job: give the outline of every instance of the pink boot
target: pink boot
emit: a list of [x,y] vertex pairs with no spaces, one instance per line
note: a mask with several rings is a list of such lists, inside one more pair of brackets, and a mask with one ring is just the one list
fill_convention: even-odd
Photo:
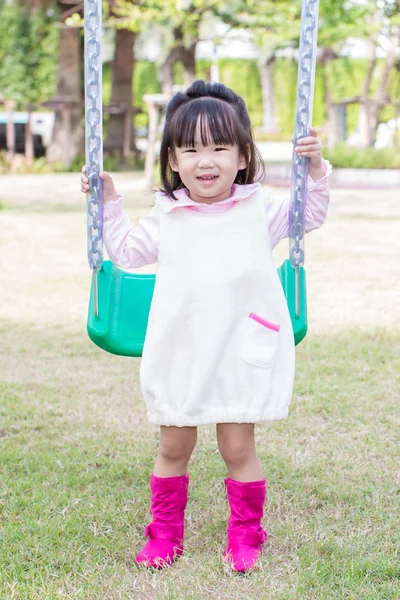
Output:
[[227,529],[228,544],[224,555],[235,571],[242,572],[247,571],[253,567],[262,553],[262,545],[265,541],[268,534],[261,526],[261,522],[266,494],[266,480],[251,482],[240,482],[227,477],[225,481],[225,486],[231,511]]
[[162,568],[169,565],[179,556],[183,553],[184,523],[184,512],[187,504],[188,494],[189,475],[164,478],[159,478],[152,474],[150,477],[151,503],[150,509],[153,516],[153,521],[147,525],[144,531],[145,536],[150,538],[143,549],[136,557],[137,563],[156,568]]

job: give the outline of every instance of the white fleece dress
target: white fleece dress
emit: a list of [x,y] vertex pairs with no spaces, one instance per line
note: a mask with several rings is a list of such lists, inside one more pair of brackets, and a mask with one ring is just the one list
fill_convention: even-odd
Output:
[[[194,426],[227,422],[258,422],[286,418],[292,395],[295,364],[295,352],[292,328],[285,298],[273,258],[272,249],[288,232],[288,198],[274,198],[257,183],[246,186],[235,186],[232,198],[211,207],[201,206],[189,198],[183,189],[177,192],[178,201],[171,200],[164,194],[156,194],[156,204],[135,228],[131,228],[122,200],[105,205],[104,239],[109,256],[115,264],[128,269],[158,262],[156,282],[141,365],[141,384],[150,422],[157,425],[174,426]],[[306,231],[320,227],[325,220],[329,201],[327,181],[331,168],[326,162],[327,174],[316,183],[309,178],[305,225]]]
[[295,362],[293,334],[287,306],[273,259],[266,220],[264,202],[261,191],[237,203],[227,212],[205,215],[185,209],[160,210],[160,229],[157,277],[141,365],[141,382],[150,422],[159,425],[192,426],[226,422],[255,422],[286,418],[292,394]]

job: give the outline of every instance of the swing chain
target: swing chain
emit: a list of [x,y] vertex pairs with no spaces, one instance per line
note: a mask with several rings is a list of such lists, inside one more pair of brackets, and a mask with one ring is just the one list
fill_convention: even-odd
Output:
[[[295,126],[294,147],[298,145],[299,139],[308,136],[311,122],[314,87],[315,60],[318,11],[318,0],[305,0],[305,6],[303,10],[299,56],[298,87]],[[293,152],[292,184],[291,195],[291,205],[289,213],[289,236],[291,243],[289,255],[292,266],[299,267],[304,264],[304,219],[307,190],[307,184],[309,160]]]
[[101,70],[102,66],[101,59],[101,44],[100,40],[102,23],[101,6],[101,0],[85,0],[85,100],[86,112],[85,116],[86,122],[86,166],[90,189],[87,199],[87,209],[88,261],[92,270],[96,271],[101,268],[103,261],[103,243],[102,234],[103,214],[102,183],[99,174],[102,169],[102,123]]

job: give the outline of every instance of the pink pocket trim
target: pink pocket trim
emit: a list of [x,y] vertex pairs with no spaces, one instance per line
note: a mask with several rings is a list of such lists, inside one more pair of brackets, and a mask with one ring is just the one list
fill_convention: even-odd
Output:
[[252,319],[268,329],[279,332],[280,330],[280,325],[272,323],[263,319],[254,313],[250,313],[248,318]]

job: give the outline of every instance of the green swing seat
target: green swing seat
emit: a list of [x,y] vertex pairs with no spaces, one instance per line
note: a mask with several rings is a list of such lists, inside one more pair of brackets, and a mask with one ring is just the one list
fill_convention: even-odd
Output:
[[[113,354],[125,356],[140,357],[142,353],[147,326],[148,318],[155,282],[155,274],[136,274],[119,269],[109,261],[105,261],[98,273],[98,317],[95,316],[94,305],[94,285],[92,280],[87,327],[89,337],[99,347]],[[279,268],[278,272],[283,288],[291,318],[296,346],[303,339],[307,331],[306,282],[304,268],[300,266],[300,315],[296,317],[295,300],[295,270],[287,258]]]

